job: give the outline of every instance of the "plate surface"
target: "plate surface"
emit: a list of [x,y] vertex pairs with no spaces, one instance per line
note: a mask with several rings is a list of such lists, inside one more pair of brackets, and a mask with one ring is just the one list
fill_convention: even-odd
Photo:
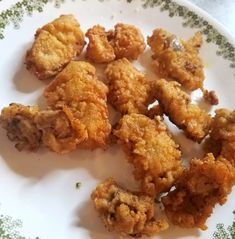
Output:
[[[235,108],[234,92],[235,88],[235,56],[234,41],[219,24],[198,8],[184,1],[140,0],[129,1],[119,0],[107,1],[89,0],[83,1],[73,0],[24,0],[19,2],[12,0],[0,0],[0,85],[0,109],[12,102],[16,102],[29,105],[38,104],[43,107],[43,100],[42,93],[48,82],[40,82],[24,68],[24,58],[26,50],[31,46],[36,29],[62,14],[74,14],[85,32],[89,27],[99,23],[107,28],[111,28],[118,22],[130,23],[139,27],[145,36],[150,35],[153,29],[157,27],[162,27],[182,38],[188,38],[195,32],[199,30],[203,32],[205,42],[200,53],[205,64],[206,88],[216,91],[220,101],[218,106],[210,108],[200,100],[201,96],[199,92],[193,92],[193,100],[212,113],[219,107]],[[107,151],[97,150],[91,151],[79,150],[67,155],[58,155],[42,148],[37,153],[18,152],[7,138],[4,130],[0,129],[0,238],[18,239],[22,238],[61,239],[90,238],[94,239],[119,238],[116,234],[107,232],[103,227],[93,208],[90,199],[90,194],[98,182],[108,177],[112,176],[125,186],[131,189],[137,186],[131,173],[131,167],[127,162],[119,146],[112,146]],[[223,238],[223,231],[231,238],[228,228],[234,221],[234,202],[235,188],[224,205],[215,207],[212,217],[207,220],[208,230],[203,232],[195,229],[183,229],[173,226],[167,231],[153,238]],[[202,153],[199,146],[184,137],[181,132],[166,120],[177,140],[182,146],[184,159],[188,160],[193,157],[200,157]],[[155,78],[150,65],[150,52],[148,48],[135,64],[151,78]],[[75,186],[77,182],[81,182],[81,186],[78,190]]]

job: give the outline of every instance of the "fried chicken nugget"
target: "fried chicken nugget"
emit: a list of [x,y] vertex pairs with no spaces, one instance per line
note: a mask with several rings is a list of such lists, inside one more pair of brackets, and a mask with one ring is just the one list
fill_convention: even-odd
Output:
[[119,23],[115,25],[115,30],[113,31],[114,30],[109,31],[108,36],[109,41],[113,48],[116,56],[116,59],[125,58],[129,59],[130,60],[136,60],[140,54],[144,52],[146,46],[144,40],[144,38],[141,32],[138,28],[133,25],[127,24]]
[[27,51],[26,58],[26,63],[27,69],[34,73],[40,80],[46,79],[56,75],[74,58],[80,54],[84,46],[84,35],[80,28],[80,26],[76,19],[71,15],[63,15],[50,23],[37,30],[34,42],[31,49]]
[[165,114],[168,115],[169,119],[181,129],[185,131],[186,135],[190,138],[200,143],[203,139],[209,132],[212,120],[210,115],[196,105],[191,103],[190,96],[180,89],[180,84],[174,81],[166,81],[165,79],[161,79],[154,82],[155,86],[155,95],[161,106]]
[[108,40],[107,33],[105,32],[105,28],[99,25],[95,25],[95,26],[87,30],[86,37],[88,37],[89,41],[89,43],[87,49],[87,58],[96,63],[107,63],[112,61],[115,59],[115,55],[113,47],[111,45]]
[[154,217],[154,200],[147,196],[139,196],[136,194],[124,189],[117,184],[111,177],[98,185],[96,189],[92,192],[91,197],[97,211],[106,228],[110,231],[115,231],[124,235],[128,235],[134,237],[140,237],[143,235],[150,236],[155,234],[168,228],[168,223],[163,219],[156,220]]
[[141,188],[143,193],[151,196],[155,196],[160,193],[168,191],[175,181],[181,174],[183,170],[183,167],[180,159],[181,155],[181,151],[179,149],[179,145],[176,144],[167,130],[167,128],[159,116],[153,120],[141,114],[129,114],[131,115],[126,115],[120,120],[116,130],[114,130],[114,135],[118,138],[118,142],[121,144],[128,157],[129,162],[134,166],[134,177],[141,182]]
[[221,206],[226,202],[227,196],[230,193],[235,181],[235,170],[232,166],[229,161],[221,157],[216,159],[214,157],[210,152],[203,160],[197,159],[192,159],[190,163],[190,169],[185,170],[177,182],[174,190],[169,192],[167,196],[162,197],[162,201],[164,205],[166,214],[168,218],[172,223],[182,227],[191,228],[196,227],[205,230],[207,229],[206,222],[207,218],[212,214],[213,208],[218,202]]
[[39,113],[39,108],[36,106],[26,106],[19,104],[12,103],[7,107],[3,108],[1,114],[0,119],[0,123],[3,128],[7,130],[7,135],[10,140],[17,142],[15,146],[19,151],[24,149],[29,150],[36,150],[40,147],[42,134],[40,130],[37,127],[36,122],[35,124],[34,119]]
[[44,93],[48,106],[53,110],[63,109],[65,108],[68,115],[73,119],[83,125],[86,136],[86,140],[79,143],[78,147],[92,149],[98,147],[106,148],[107,140],[111,130],[111,126],[108,119],[107,98],[108,89],[105,84],[98,80],[95,69],[91,64],[81,61],[74,61],[69,63],[66,67],[48,86],[45,90]]
[[110,103],[114,106],[114,108],[122,114],[139,113],[146,114],[148,111],[148,105],[153,102],[153,96],[151,90],[151,82],[147,79],[145,75],[137,70],[126,58],[123,58],[110,63],[107,67],[105,71],[106,77],[108,81],[109,91],[108,99]]
[[58,153],[67,153],[76,149],[77,146],[80,142],[85,140],[84,138],[88,137],[84,125],[67,115],[65,109],[61,110],[51,110],[39,111],[39,108],[36,106],[26,106],[19,104],[12,103],[9,107],[5,107],[2,111],[0,118],[0,122],[3,128],[7,130],[7,135],[11,141],[17,142],[15,146],[19,151],[24,150],[36,151],[41,145],[47,146],[49,149]]
[[235,111],[233,111],[226,109],[217,109],[214,117],[212,123],[209,141],[210,147],[216,155],[220,155],[230,161],[233,166],[235,167]]
[[195,34],[193,38],[192,38],[187,41],[181,39],[177,39],[176,36],[162,29],[155,29],[151,37],[148,37],[147,41],[153,52],[153,65],[156,72],[160,77],[171,77],[183,85],[186,89],[191,90],[195,90],[199,88],[203,89],[204,74],[203,69],[203,65],[202,61],[199,56],[199,49],[202,44],[202,37],[199,32]]

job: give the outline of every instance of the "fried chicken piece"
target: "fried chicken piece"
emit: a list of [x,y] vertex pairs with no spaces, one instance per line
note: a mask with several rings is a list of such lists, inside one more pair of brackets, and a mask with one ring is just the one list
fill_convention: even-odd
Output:
[[86,38],[87,36],[89,40],[89,43],[87,49],[87,58],[96,63],[107,63],[113,61],[115,58],[114,50],[108,40],[107,33],[105,32],[105,28],[99,25],[95,25],[95,26],[88,30],[86,34]]
[[36,123],[37,127],[42,133],[42,143],[50,149],[55,152],[63,154],[68,153],[76,149],[80,143],[87,139],[88,135],[83,124],[77,120],[71,117],[66,111],[66,109],[61,110],[48,110],[42,111],[35,117],[34,122]]
[[186,135],[190,138],[200,143],[203,139],[209,132],[211,124],[211,116],[201,109],[196,105],[191,103],[190,96],[180,89],[180,84],[174,81],[166,81],[165,79],[161,79],[154,82],[155,86],[155,95],[165,114],[168,115],[169,119],[181,129],[185,131]]
[[84,141],[80,142],[78,146],[81,148],[93,149],[97,147],[105,148],[107,144],[107,140],[111,130],[111,126],[108,119],[107,98],[108,89],[106,85],[97,79],[95,68],[89,63],[81,61],[74,61],[69,63],[66,67],[49,85],[45,90],[44,95],[46,99],[48,106],[53,110],[63,109],[66,108],[67,115],[69,115],[75,121],[79,121],[80,127],[84,128]]
[[231,163],[235,168],[235,110],[231,111],[227,109],[218,109],[217,108],[215,117],[213,119],[212,123],[210,136],[209,141],[210,139],[209,143],[213,151],[213,153],[215,153],[224,157],[231,162]]
[[37,31],[35,35],[35,40],[33,44],[31,49],[27,51],[26,58],[26,63],[27,69],[34,73],[40,80],[46,79],[56,75],[74,58],[80,54],[84,46],[84,35],[80,28],[80,26],[76,19],[71,15],[63,15],[39,29]]
[[91,198],[99,215],[105,226],[109,231],[115,231],[123,235],[127,235],[135,237],[140,237],[143,235],[150,236],[155,234],[168,228],[168,223],[163,219],[156,220],[154,216],[154,200],[147,196],[138,195],[122,188],[110,177],[103,182],[98,185],[96,189],[92,193]]
[[12,103],[7,107],[3,108],[0,118],[0,123],[5,130],[6,128],[8,137],[11,141],[15,141],[16,143],[15,147],[20,151],[24,149],[29,150],[34,150],[38,149],[41,144],[41,140],[42,134],[40,130],[37,127],[34,121],[35,116],[38,116],[39,110],[37,106],[25,106],[18,104]]
[[235,170],[232,166],[229,161],[221,157],[216,159],[214,157],[210,152],[203,160],[197,159],[192,159],[190,163],[190,169],[185,170],[177,182],[174,190],[169,192],[167,196],[162,197],[162,201],[164,205],[166,214],[168,218],[172,223],[182,227],[191,228],[196,227],[205,230],[207,229],[206,222],[207,218],[212,214],[213,208],[218,202],[221,206],[226,202],[227,196],[230,193],[235,181]]
[[151,82],[147,79],[145,75],[137,70],[126,58],[123,58],[110,63],[107,67],[105,71],[106,77],[108,81],[109,91],[108,99],[114,108],[122,114],[139,113],[146,114],[148,110],[148,106],[153,100],[153,96],[151,90]]
[[112,30],[108,32],[108,38],[114,50],[116,57],[116,59],[125,58],[129,59],[130,60],[136,60],[140,54],[144,51],[146,46],[144,40],[144,38],[141,32],[138,28],[133,25],[119,23],[115,25],[115,29],[114,31]]
[[125,115],[120,121],[116,130],[114,130],[114,134],[118,139],[118,141],[122,146],[127,155],[129,161],[134,167],[134,177],[141,182],[141,189],[143,193],[151,196],[155,196],[160,193],[168,191],[175,181],[181,174],[183,170],[183,167],[180,160],[181,154],[179,147],[174,141],[168,131],[160,116],[157,117],[153,120],[141,114],[132,114],[128,115]]
[[147,41],[153,52],[153,65],[156,72],[160,77],[171,77],[183,85],[186,89],[191,90],[195,90],[199,88],[203,89],[204,74],[203,69],[203,65],[202,61],[199,56],[199,49],[202,44],[202,37],[199,32],[194,35],[195,36],[187,41],[178,38],[174,35],[162,29],[155,29],[151,37],[148,37]]

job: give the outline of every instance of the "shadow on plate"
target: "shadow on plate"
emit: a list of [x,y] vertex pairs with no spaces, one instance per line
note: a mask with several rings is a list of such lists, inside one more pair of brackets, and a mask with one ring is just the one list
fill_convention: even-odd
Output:
[[106,150],[99,149],[91,151],[85,150],[77,150],[69,154],[61,155],[50,151],[46,148],[42,148],[35,152],[24,151],[20,152],[14,147],[14,142],[12,142],[7,138],[5,129],[0,128],[0,140],[1,144],[0,153],[2,159],[13,172],[24,177],[32,178],[35,180],[39,180],[46,176],[52,172],[60,169],[64,170],[85,169],[94,178],[101,180],[111,176],[119,180],[124,186],[136,188],[137,184],[131,173],[132,169],[125,158],[124,154],[118,145],[112,145]]

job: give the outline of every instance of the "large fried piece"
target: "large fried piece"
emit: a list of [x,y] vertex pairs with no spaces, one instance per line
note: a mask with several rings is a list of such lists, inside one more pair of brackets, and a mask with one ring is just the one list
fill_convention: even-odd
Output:
[[36,123],[34,122],[34,118],[39,114],[39,110],[37,106],[25,106],[18,104],[12,103],[7,107],[3,108],[1,114],[0,118],[0,122],[3,128],[7,130],[7,135],[10,140],[16,142],[16,148],[20,151],[24,149],[29,150],[35,150],[39,148],[41,144],[41,139],[42,135],[40,130],[37,127]]
[[88,136],[84,126],[77,120],[71,117],[71,115],[67,114],[66,109],[60,110],[51,110],[39,111],[39,108],[36,106],[25,106],[20,104],[16,104],[12,103],[9,107],[6,107],[2,110],[0,118],[0,122],[3,128],[7,130],[7,135],[11,141],[16,142],[16,147],[19,151],[24,150],[36,151],[41,145],[47,146],[49,149],[58,153],[67,153],[76,149],[77,145],[81,142],[85,140]]
[[65,108],[68,115],[75,121],[79,121],[86,135],[85,140],[79,143],[79,147],[91,149],[98,147],[106,148],[107,141],[111,128],[108,117],[107,102],[107,97],[108,89],[105,84],[98,80],[94,67],[89,63],[81,61],[73,61],[67,65],[65,69],[51,82],[45,90],[44,95],[47,101],[48,106],[53,110],[61,109]]
[[190,138],[200,143],[204,137],[209,133],[211,122],[211,116],[201,109],[196,105],[191,103],[190,96],[180,89],[180,84],[174,81],[167,81],[163,79],[155,81],[155,95],[161,106],[165,114],[168,115],[169,119],[180,128],[185,131],[186,135]]
[[214,158],[213,154],[208,154],[203,160],[197,159],[192,159],[190,163],[190,168],[183,173],[176,184],[174,190],[169,192],[168,195],[163,197],[162,201],[164,205],[166,214],[168,218],[172,223],[182,227],[190,228],[197,227],[203,230],[207,230],[206,222],[207,218],[212,214],[213,208],[218,202],[221,206],[226,202],[227,196],[230,193],[235,181],[235,171],[231,164],[225,159],[221,157],[217,159]]
[[107,63],[112,61],[115,59],[115,55],[113,47],[111,45],[108,40],[107,33],[105,32],[105,28],[99,25],[95,25],[95,26],[88,30],[86,34],[86,38],[87,36],[89,40],[89,43],[87,49],[87,58],[96,63]]
[[110,103],[114,106],[116,110],[123,114],[138,113],[146,114],[148,110],[148,105],[153,102],[153,96],[151,90],[151,82],[147,79],[145,75],[137,70],[126,58],[124,58],[115,61],[109,64],[106,69],[105,73],[108,81],[109,91],[108,99]]
[[220,155],[221,155],[231,162],[234,167],[235,165],[235,111],[231,111],[227,109],[217,109],[216,112],[215,116],[213,119],[212,123],[210,136],[209,141],[210,147],[214,152],[215,154]]
[[153,59],[153,65],[156,72],[160,77],[169,77],[174,79],[183,85],[186,89],[191,90],[195,90],[199,88],[203,89],[204,74],[203,69],[203,65],[202,61],[199,56],[199,49],[202,44],[202,38],[200,33],[196,33],[193,38],[192,38],[187,41],[181,39],[177,39],[176,36],[162,29],[155,29],[151,37],[148,37],[148,43],[154,53],[152,57]]
[[155,196],[159,193],[168,191],[175,181],[181,174],[183,170],[180,158],[182,156],[178,146],[171,137],[165,125],[159,116],[152,120],[145,116],[140,114],[131,114],[123,116],[118,125],[116,130],[114,130],[114,135],[118,138],[118,142],[122,145],[128,157],[129,162],[134,166],[134,177],[141,182],[141,188],[144,193],[148,195]]
[[111,177],[98,185],[97,187],[92,193],[91,197],[94,203],[96,209],[106,228],[110,231],[115,231],[124,235],[129,235],[133,237],[140,237],[143,235],[150,236],[155,234],[168,228],[168,223],[163,219],[156,220],[154,217],[154,203],[153,199],[147,196],[139,196],[136,194],[124,189],[117,184]]
[[109,41],[113,48],[116,56],[116,59],[125,58],[130,59],[128,60],[133,60],[137,59],[140,54],[144,51],[146,46],[145,45],[144,38],[141,32],[138,28],[133,25],[127,24],[119,23],[115,25],[115,30],[113,31],[114,30],[109,31],[108,36]]
[[83,48],[84,44],[84,35],[80,28],[80,26],[76,19],[71,15],[63,15],[39,29],[37,31],[35,35],[35,40],[30,50],[28,50],[26,57],[26,64],[27,68],[36,75],[38,79],[43,80],[51,77],[59,73],[72,59],[80,54]]

